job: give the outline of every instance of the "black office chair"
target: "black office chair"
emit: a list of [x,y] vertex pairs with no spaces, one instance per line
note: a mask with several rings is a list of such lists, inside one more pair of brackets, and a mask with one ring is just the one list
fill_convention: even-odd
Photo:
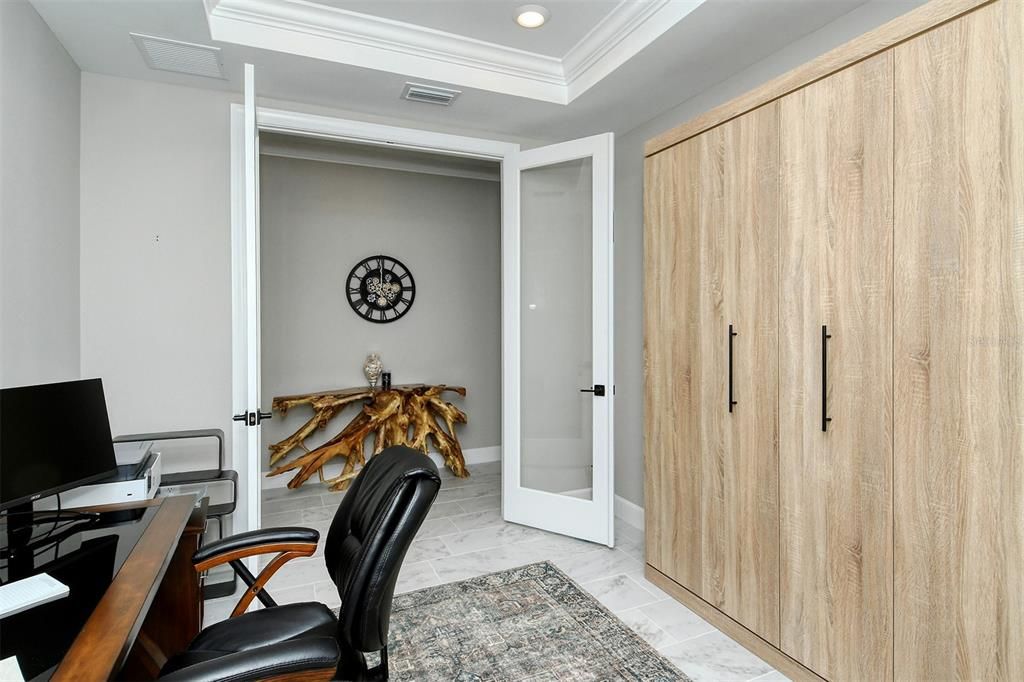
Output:
[[[305,680],[316,679],[367,680],[388,679],[388,631],[394,588],[403,559],[441,486],[436,466],[423,453],[398,445],[372,457],[352,483],[333,519],[325,545],[325,561],[342,600],[338,618],[324,603],[312,602],[277,606],[263,587],[271,575],[292,557],[313,555],[319,538],[317,530],[302,528],[273,528],[238,534],[202,547],[193,557],[197,572],[228,562],[249,587],[229,619],[204,629],[183,652],[170,658],[160,672],[164,682],[178,681],[287,679],[291,676]],[[247,556],[279,552],[255,578],[240,561]],[[380,664],[370,669],[364,654],[379,651]],[[267,608],[244,614],[253,598],[258,598]]]

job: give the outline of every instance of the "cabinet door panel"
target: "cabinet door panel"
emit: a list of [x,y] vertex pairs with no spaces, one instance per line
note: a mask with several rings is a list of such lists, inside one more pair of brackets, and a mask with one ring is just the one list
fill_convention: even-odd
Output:
[[[700,135],[700,176],[702,280],[701,314],[704,378],[702,394],[702,597],[770,642],[778,643],[778,287],[778,124],[778,103],[772,103]],[[735,330],[730,368],[729,325]],[[730,413],[730,397],[737,402]],[[733,391],[729,391],[730,369]]]
[[700,393],[702,378],[699,326],[700,268],[699,208],[697,198],[699,164],[696,143],[684,142],[645,160],[645,257],[644,324],[645,422],[645,538],[647,563],[696,593],[700,590],[702,565],[700,511],[701,453],[699,419],[703,408]]
[[[773,643],[778,643],[778,323],[778,105],[774,103],[647,159],[645,194],[645,315],[647,560],[653,566]],[[739,333],[733,340],[733,386],[738,405],[729,413],[729,324]]]
[[1024,680],[1024,47],[1024,2],[997,1],[895,48],[896,119],[895,136],[896,317],[895,354],[895,674],[898,679]]
[[[781,649],[825,677],[838,680],[883,680],[892,678],[892,77],[892,54],[882,53],[787,96],[781,101],[782,195],[781,240],[780,391]],[[829,326],[826,407],[832,420],[822,432],[823,325]]]

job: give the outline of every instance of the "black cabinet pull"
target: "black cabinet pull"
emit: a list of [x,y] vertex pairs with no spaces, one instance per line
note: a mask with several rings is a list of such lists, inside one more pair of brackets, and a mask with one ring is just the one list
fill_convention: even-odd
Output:
[[734,398],[733,375],[733,338],[739,334],[734,329],[734,327],[731,323],[728,328],[728,410],[731,414],[737,402]]
[[832,421],[832,418],[828,416],[827,404],[828,386],[827,376],[828,370],[828,339],[832,338],[827,331],[827,325],[823,325],[821,330],[822,338],[822,377],[821,416],[822,414],[821,428],[822,432],[827,432],[828,423]]

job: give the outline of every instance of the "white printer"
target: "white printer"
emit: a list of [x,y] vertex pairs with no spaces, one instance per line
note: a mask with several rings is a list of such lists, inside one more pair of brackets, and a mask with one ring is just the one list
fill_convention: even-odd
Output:
[[[161,479],[161,454],[152,450],[153,441],[134,442],[114,443],[117,472],[110,477],[99,482],[74,488],[60,494],[61,507],[66,509],[131,502],[153,498],[159,488]],[[36,509],[55,509],[57,505],[57,496],[52,496],[36,502]]]

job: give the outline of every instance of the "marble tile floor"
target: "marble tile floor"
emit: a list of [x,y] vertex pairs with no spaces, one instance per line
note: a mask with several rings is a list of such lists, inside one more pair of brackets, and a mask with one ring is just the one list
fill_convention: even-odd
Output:
[[[399,593],[459,580],[542,560],[550,560],[587,590],[696,682],[774,682],[788,679],[643,578],[643,531],[617,520],[614,549],[502,521],[500,510],[500,462],[474,465],[470,479],[458,479],[445,469],[441,492],[405,559],[396,589]],[[263,527],[298,525],[319,529],[323,539],[342,495],[314,485],[294,491],[284,488],[264,490]],[[322,545],[315,556],[290,562],[269,580],[268,589],[279,604],[317,600],[334,607],[339,605],[337,590],[329,578],[323,562]],[[236,599],[226,598],[206,602],[206,625],[227,618]]]

